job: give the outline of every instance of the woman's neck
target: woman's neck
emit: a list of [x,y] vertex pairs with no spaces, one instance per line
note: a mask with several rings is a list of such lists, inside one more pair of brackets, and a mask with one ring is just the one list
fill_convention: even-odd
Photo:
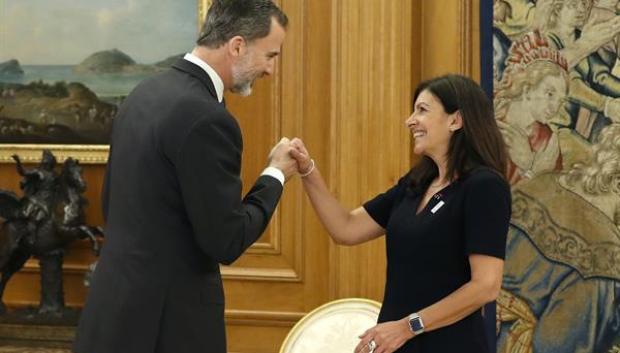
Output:
[[447,177],[447,166],[448,162],[446,158],[437,158],[431,157],[437,166],[438,172],[437,178],[430,182],[432,183],[441,184],[449,183],[449,181]]

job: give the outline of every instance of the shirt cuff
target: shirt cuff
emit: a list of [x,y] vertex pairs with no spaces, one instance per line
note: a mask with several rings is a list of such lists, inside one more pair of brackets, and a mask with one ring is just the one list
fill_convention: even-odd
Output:
[[273,167],[268,167],[264,169],[265,170],[261,173],[261,177],[263,175],[267,175],[277,179],[282,185],[284,185],[285,179],[285,177],[282,171],[277,168]]

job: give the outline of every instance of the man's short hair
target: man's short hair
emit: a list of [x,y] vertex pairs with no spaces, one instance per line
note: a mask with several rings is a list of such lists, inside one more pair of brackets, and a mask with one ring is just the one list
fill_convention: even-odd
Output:
[[248,42],[265,37],[270,33],[272,18],[275,18],[278,23],[285,29],[289,21],[287,17],[271,0],[214,0],[207,13],[205,21],[196,44],[210,48],[217,48],[224,44],[229,40],[235,36],[241,36]]

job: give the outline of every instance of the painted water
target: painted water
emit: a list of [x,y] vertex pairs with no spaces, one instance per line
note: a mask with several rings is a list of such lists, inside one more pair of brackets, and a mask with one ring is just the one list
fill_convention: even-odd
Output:
[[21,67],[25,73],[21,75],[0,75],[0,82],[24,84],[40,80],[48,84],[53,84],[60,81],[68,83],[73,82],[80,82],[86,86],[97,95],[100,99],[105,100],[115,97],[123,97],[128,95],[131,91],[139,82],[152,75],[152,73],[75,73],[73,70],[74,65],[25,65]]

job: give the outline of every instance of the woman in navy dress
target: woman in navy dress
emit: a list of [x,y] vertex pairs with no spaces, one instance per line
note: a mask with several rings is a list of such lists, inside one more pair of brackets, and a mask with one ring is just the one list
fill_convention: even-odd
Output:
[[482,316],[483,305],[494,300],[500,291],[506,238],[511,211],[511,194],[505,175],[507,157],[503,140],[494,119],[492,103],[478,85],[470,79],[459,75],[447,75],[421,83],[415,91],[413,114],[405,121],[415,140],[414,152],[422,156],[421,161],[390,189],[351,211],[345,210],[331,194],[303,143],[297,139],[291,141],[295,148],[292,154],[297,160],[304,187],[318,216],[336,243],[347,245],[357,245],[386,234],[387,272],[384,299],[377,325],[364,332],[354,353],[444,353],[463,352],[480,353],[489,352]]

